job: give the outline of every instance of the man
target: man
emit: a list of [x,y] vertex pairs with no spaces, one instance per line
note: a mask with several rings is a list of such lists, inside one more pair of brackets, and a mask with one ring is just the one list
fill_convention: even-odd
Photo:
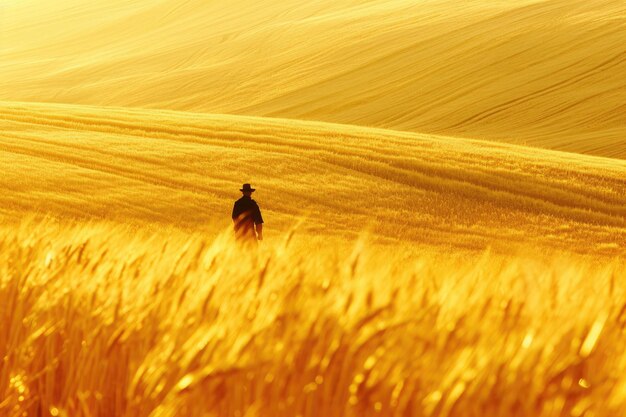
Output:
[[264,223],[259,206],[251,197],[252,193],[256,190],[249,184],[244,184],[240,191],[244,194],[241,198],[235,202],[232,213],[232,217],[234,225],[235,233],[236,238],[241,241],[254,242],[263,240],[262,227]]

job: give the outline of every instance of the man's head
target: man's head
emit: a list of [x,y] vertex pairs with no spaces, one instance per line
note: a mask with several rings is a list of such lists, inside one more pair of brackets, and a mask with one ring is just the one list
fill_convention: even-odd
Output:
[[243,194],[245,196],[250,197],[255,190],[255,189],[251,187],[249,183],[245,183],[247,184],[243,184],[243,186],[240,190]]

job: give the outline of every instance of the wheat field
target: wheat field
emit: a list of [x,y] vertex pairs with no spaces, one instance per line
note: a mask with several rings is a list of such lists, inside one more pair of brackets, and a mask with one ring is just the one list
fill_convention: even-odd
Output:
[[[626,5],[622,0],[408,1],[174,1],[0,0],[0,389],[0,416],[154,417],[537,416],[613,417],[626,414],[626,153]],[[267,225],[257,251],[242,248],[233,241],[230,212],[242,183],[252,182]]]
[[5,17],[0,25],[0,37],[5,45],[0,51],[0,100],[138,107],[313,120],[527,144],[547,148],[622,158],[626,155],[624,140],[626,129],[626,4],[621,0],[416,0],[319,0],[304,2],[296,0],[241,0],[226,2],[199,0],[150,0],[91,2],[84,0],[3,0],[0,9]]
[[363,239],[355,246],[298,240],[296,234],[288,234],[256,254],[240,253],[225,233],[210,241],[203,233],[191,234],[167,228],[149,232],[107,223],[32,222],[2,230],[1,345],[3,358],[0,408],[4,415],[127,416],[378,416],[621,415],[626,409],[626,380],[623,374],[626,313],[623,261],[602,262],[586,257],[503,256],[491,253],[464,256],[373,246]]

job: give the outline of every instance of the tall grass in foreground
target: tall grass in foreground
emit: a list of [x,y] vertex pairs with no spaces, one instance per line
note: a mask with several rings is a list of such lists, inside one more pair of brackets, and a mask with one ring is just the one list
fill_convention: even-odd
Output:
[[318,416],[617,416],[626,413],[626,287],[622,260],[597,260],[559,255],[538,259],[490,254],[446,256],[432,252],[418,255],[360,242],[347,250],[345,245],[285,240],[252,253],[236,249],[225,235],[208,242],[201,234],[189,235],[174,230],[144,231],[103,224],[30,224],[0,230],[0,416]]

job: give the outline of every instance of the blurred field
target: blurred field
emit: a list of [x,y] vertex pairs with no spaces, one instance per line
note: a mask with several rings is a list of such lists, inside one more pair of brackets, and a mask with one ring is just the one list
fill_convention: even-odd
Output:
[[98,105],[132,106],[316,120],[530,144],[557,149],[624,158],[626,154],[626,5],[622,0],[522,0],[508,1],[396,0],[236,1],[176,0],[154,1],[21,0],[0,2],[3,17],[0,24],[0,100],[38,101]]
[[317,246],[288,235],[264,248],[257,256],[235,250],[225,234],[211,242],[201,232],[191,235],[167,228],[154,233],[106,223],[29,223],[0,230],[0,356],[4,358],[0,373],[0,415],[123,416],[508,416],[618,416],[626,412],[626,384],[623,353],[626,313],[623,261],[602,262],[586,257],[504,257],[494,254],[466,256],[382,249],[365,242],[353,248],[324,244]]
[[[626,414],[626,264],[626,3],[610,0],[420,1],[172,1],[0,0],[0,416],[127,417],[344,417],[348,416],[449,417],[612,417]],[[232,243],[230,213],[242,182],[252,182],[265,219],[265,240],[257,252],[245,252]]]

